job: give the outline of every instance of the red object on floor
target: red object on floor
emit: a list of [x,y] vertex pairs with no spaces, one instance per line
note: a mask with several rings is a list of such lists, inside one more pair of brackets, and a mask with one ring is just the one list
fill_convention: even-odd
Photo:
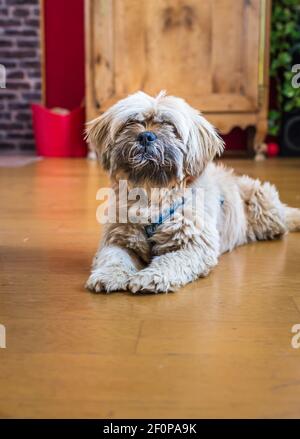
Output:
[[279,155],[279,145],[277,143],[273,142],[271,143],[267,143],[267,155],[270,157],[274,157]]
[[32,104],[33,125],[37,151],[37,154],[46,157],[82,157],[86,156],[87,150],[83,135],[84,128],[85,114],[84,107],[79,107],[67,114],[57,114],[41,105],[37,104]]

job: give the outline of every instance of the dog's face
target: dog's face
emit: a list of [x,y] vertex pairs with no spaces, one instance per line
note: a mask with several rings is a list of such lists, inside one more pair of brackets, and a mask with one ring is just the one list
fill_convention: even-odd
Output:
[[223,143],[212,126],[194,109],[181,99],[161,93],[154,98],[142,92],[138,92],[118,102],[98,118],[89,123],[87,131],[87,139],[95,147],[104,168],[109,171],[113,178],[118,179],[118,174],[135,184],[142,184],[146,183],[152,186],[168,186],[187,177],[196,177],[200,175],[208,161],[212,160],[214,156],[221,153],[223,149]]

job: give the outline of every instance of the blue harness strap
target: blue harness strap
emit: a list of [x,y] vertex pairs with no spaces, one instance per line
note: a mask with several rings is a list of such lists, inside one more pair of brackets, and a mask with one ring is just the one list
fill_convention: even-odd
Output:
[[[180,201],[172,205],[167,213],[163,214],[164,213],[160,213],[159,217],[157,222],[144,226],[144,229],[147,236],[147,238],[151,238],[155,233],[158,227],[164,223],[165,221],[173,216],[176,210],[184,205],[185,201],[184,197],[182,197]],[[224,204],[225,199],[224,198],[221,194],[220,200],[221,208]]]
[[164,214],[160,213],[158,220],[158,221],[145,226],[145,232],[148,238],[152,237],[156,231],[157,227],[162,224],[168,219],[172,217],[177,209],[182,206],[183,206],[185,201],[184,197],[182,197],[180,201],[176,203],[175,203],[171,206],[170,207],[169,211]]

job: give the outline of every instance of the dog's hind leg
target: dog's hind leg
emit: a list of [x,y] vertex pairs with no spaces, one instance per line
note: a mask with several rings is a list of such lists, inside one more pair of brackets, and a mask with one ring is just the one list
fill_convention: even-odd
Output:
[[279,238],[285,234],[289,229],[286,206],[280,201],[278,193],[274,185],[267,182],[262,184],[259,180],[252,179],[246,176],[238,177],[238,182],[242,199],[243,199],[245,206],[245,210],[247,221],[247,237],[248,241],[274,239]]
[[300,231],[300,209],[296,208],[288,207],[290,206],[285,206],[285,211],[286,223],[289,231],[292,232]]

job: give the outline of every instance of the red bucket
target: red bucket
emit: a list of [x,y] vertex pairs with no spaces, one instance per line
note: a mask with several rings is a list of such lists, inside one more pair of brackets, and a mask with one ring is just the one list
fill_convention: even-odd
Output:
[[41,156],[50,157],[82,157],[86,156],[87,150],[87,146],[84,140],[84,128],[85,114],[84,107],[79,107],[65,114],[60,114],[44,107],[38,104],[31,104],[32,112],[34,133],[35,137],[37,154]]

